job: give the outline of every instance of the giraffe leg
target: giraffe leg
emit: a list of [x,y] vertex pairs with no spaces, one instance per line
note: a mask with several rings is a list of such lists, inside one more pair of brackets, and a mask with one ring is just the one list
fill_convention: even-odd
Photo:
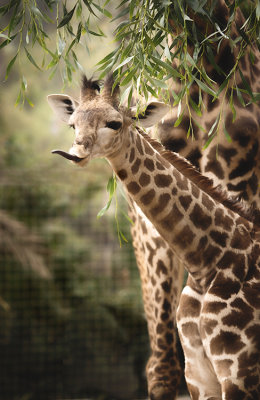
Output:
[[222,400],[221,387],[211,363],[205,352],[200,333],[200,315],[203,296],[191,288],[189,277],[187,284],[182,293],[179,304],[177,315],[177,322],[178,330],[184,353],[185,359],[185,376],[189,392],[192,400]]
[[173,254],[166,243],[160,236],[153,226],[138,209],[134,203],[129,216],[135,221],[132,229],[133,243],[135,251],[137,263],[140,271],[145,312],[147,317],[148,329],[150,339],[151,353],[146,369],[148,384],[148,391],[151,400],[172,400],[176,398],[180,382],[181,372],[176,345],[176,326],[175,322],[177,303],[182,285],[183,277],[183,267],[177,263],[173,264]]

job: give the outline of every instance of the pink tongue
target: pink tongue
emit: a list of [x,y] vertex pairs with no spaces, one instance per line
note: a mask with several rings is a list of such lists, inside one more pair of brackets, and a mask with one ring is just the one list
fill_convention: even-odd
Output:
[[58,154],[69,160],[76,162],[78,162],[82,161],[83,158],[81,158],[66,152],[61,150],[53,150],[52,153],[54,154]]

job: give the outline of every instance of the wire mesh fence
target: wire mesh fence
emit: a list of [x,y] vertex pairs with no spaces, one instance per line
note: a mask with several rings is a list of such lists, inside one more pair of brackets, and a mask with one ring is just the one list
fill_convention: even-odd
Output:
[[[107,399],[125,399],[142,398],[146,397],[145,366],[149,353],[149,344],[142,303],[139,277],[130,241],[120,248],[115,228],[113,208],[103,219],[97,220],[96,216],[104,201],[105,195],[102,191],[92,194],[79,211],[79,204],[73,204],[73,195],[67,193],[66,205],[53,207],[47,194],[59,190],[45,183],[42,191],[26,181],[21,184],[1,185],[0,238],[0,371],[0,400],[34,400],[90,398]],[[120,223],[129,239],[129,226],[122,219]]]

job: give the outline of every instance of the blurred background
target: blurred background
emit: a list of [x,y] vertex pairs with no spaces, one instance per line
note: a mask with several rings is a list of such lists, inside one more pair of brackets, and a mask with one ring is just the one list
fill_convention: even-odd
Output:
[[[95,160],[85,169],[79,169],[61,158],[51,154],[51,150],[58,147],[67,150],[73,141],[73,130],[58,122],[46,102],[47,94],[65,92],[78,97],[81,73],[76,71],[71,86],[64,88],[59,71],[49,80],[49,73],[39,71],[24,55],[14,66],[6,82],[4,72],[12,56],[12,46],[8,46],[0,51],[1,72],[0,97],[1,104],[0,113],[0,400],[34,400],[90,398],[101,399],[122,399],[145,398],[146,394],[145,366],[149,353],[149,344],[142,302],[139,275],[132,250],[130,234],[130,224],[122,214],[128,210],[120,188],[117,192],[119,226],[128,241],[120,246],[115,219],[115,201],[104,216],[97,220],[97,214],[108,201],[106,186],[112,172],[106,161]],[[96,62],[113,48],[112,33],[113,25],[101,20],[102,29],[106,32],[107,38],[94,37],[76,54],[89,77],[93,74]],[[26,101],[23,106],[15,106],[19,90],[19,69],[21,65],[26,72],[26,79],[29,87],[28,98],[31,105]],[[33,59],[38,60],[36,48]],[[55,39],[56,32],[48,32]]]

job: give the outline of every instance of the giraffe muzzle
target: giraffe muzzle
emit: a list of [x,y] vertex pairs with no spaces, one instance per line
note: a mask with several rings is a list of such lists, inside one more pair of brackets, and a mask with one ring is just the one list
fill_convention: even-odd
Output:
[[52,153],[54,154],[58,154],[62,156],[67,159],[76,163],[78,163],[85,159],[86,158],[82,158],[72,154],[66,152],[61,150],[53,150]]

